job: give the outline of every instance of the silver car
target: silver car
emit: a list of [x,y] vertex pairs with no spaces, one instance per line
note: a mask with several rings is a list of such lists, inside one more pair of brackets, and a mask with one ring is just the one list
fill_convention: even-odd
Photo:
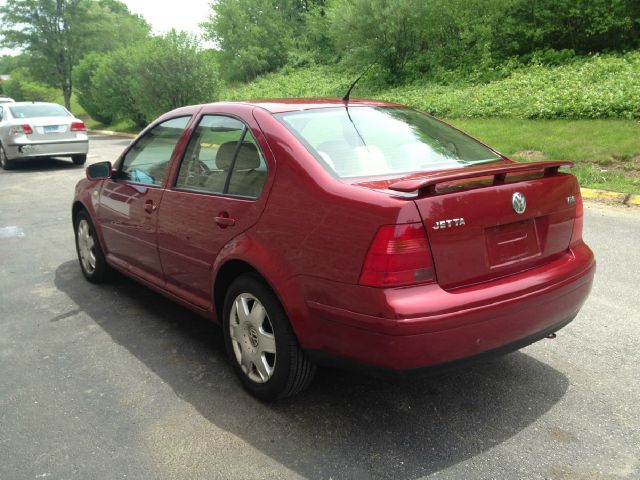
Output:
[[16,162],[33,158],[52,157],[70,157],[75,165],[83,165],[86,161],[88,150],[88,138],[85,124],[60,105],[52,103],[35,102],[0,103],[0,166],[6,170],[13,168]]

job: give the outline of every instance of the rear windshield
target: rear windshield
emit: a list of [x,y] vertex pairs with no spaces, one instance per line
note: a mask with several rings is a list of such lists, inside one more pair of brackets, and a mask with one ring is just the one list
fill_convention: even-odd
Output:
[[341,178],[389,175],[463,167],[497,161],[501,158],[493,151],[453,128],[431,117],[408,108],[388,107],[352,107],[348,108],[329,108],[277,114],[277,118],[291,130],[326,168]]
[[62,106],[53,104],[34,104],[32,105],[28,105],[9,107],[11,114],[15,118],[55,117],[71,116]]

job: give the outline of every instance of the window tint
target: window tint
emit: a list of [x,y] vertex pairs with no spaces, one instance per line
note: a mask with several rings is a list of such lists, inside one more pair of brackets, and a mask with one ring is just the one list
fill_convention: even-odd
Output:
[[231,175],[228,190],[228,194],[257,198],[260,194],[266,180],[267,172],[266,164],[255,139],[248,131],[238,152]]
[[203,117],[189,143],[181,166],[176,184],[177,188],[210,193],[229,194],[251,197],[259,196],[266,177],[266,164],[254,138],[241,121],[229,117],[208,115]]
[[168,120],[156,126],[142,137],[125,156],[120,172],[122,177],[133,182],[151,185],[161,185],[166,175],[171,157],[177,143],[191,117],[186,116]]
[[17,119],[25,118],[48,117],[66,117],[70,115],[64,107],[56,104],[34,104],[30,105],[26,105],[13,107],[9,107],[9,108],[13,117]]

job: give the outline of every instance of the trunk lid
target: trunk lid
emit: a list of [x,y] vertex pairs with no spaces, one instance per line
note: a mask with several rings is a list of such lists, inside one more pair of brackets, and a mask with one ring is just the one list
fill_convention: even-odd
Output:
[[[576,208],[575,201],[579,191],[575,176],[558,172],[561,166],[570,166],[571,162],[538,162],[527,164],[502,164],[495,166],[477,166],[386,182],[386,191],[412,192],[428,236],[438,283],[445,289],[453,289],[509,275],[546,263],[566,251],[570,244]],[[523,197],[527,203],[523,213],[518,212]]]
[[76,132],[71,131],[71,124],[74,120],[73,117],[42,117],[36,118],[25,119],[24,124],[29,124],[33,130],[32,134],[27,137],[31,140],[38,141],[45,141],[71,140],[76,138]]

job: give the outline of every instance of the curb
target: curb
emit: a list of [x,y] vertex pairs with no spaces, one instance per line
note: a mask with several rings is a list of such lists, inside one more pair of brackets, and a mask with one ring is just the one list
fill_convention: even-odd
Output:
[[620,204],[630,206],[640,206],[640,195],[634,194],[628,194],[603,190],[585,188],[581,188],[581,194],[584,199]]
[[89,133],[110,136],[122,137],[131,138],[136,138],[137,134],[128,133],[124,132],[117,132],[106,130],[98,130],[88,129],[87,132]]

